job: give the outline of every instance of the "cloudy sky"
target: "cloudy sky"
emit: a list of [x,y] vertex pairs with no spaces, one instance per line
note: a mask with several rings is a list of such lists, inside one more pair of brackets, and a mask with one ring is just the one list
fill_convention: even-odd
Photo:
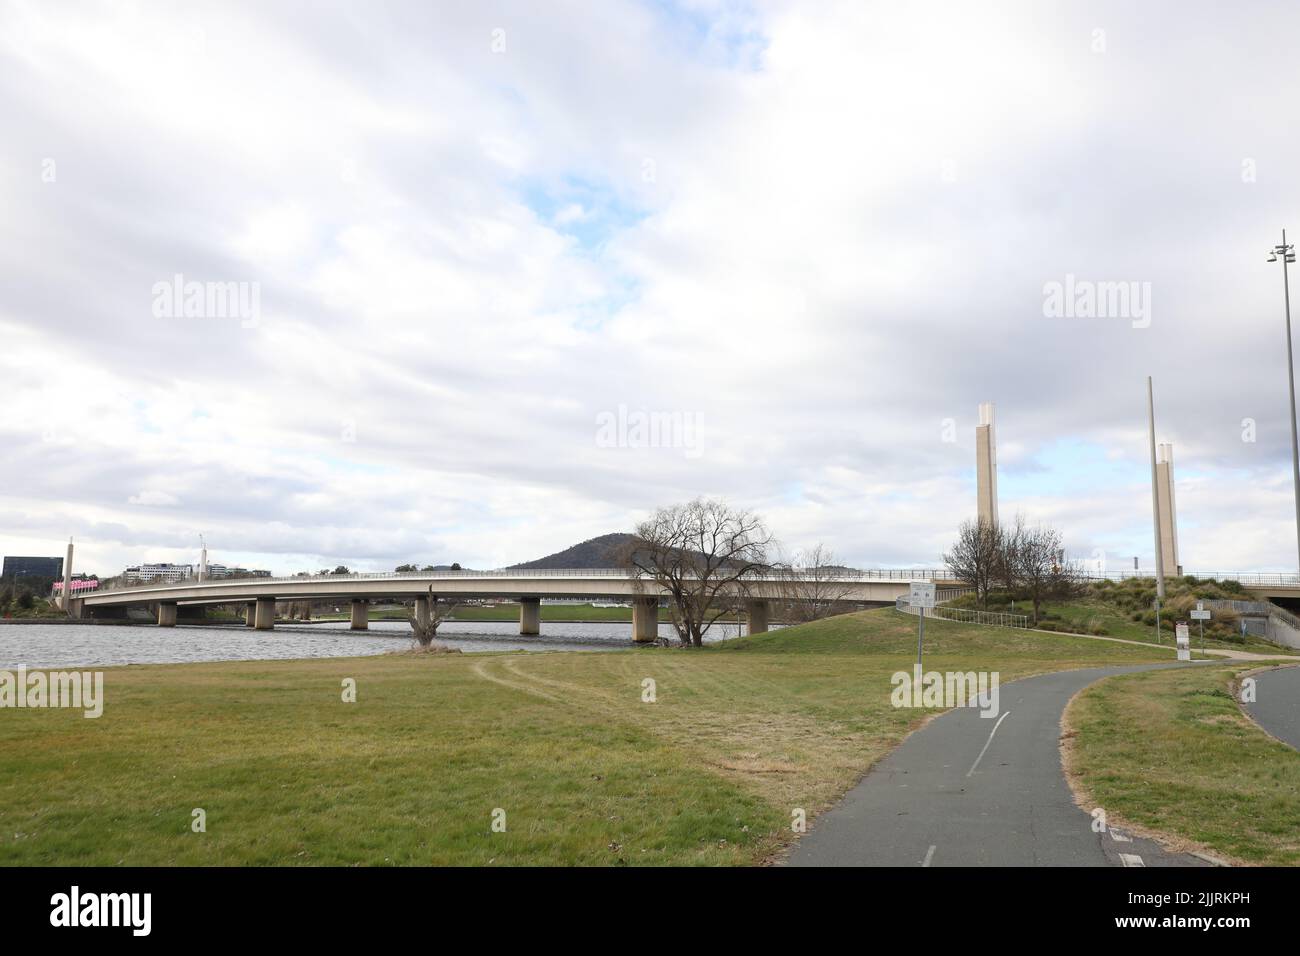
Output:
[[[1300,141],[1291,88],[1300,9],[1294,5],[788,2],[202,3],[4,3],[0,19],[0,553],[56,555],[74,534],[78,569],[108,574],[142,560],[195,561],[201,532],[215,560],[290,572],[339,564],[374,571],[407,561],[501,567],[633,524],[655,506],[709,494],[761,512],[790,552],[821,541],[854,566],[933,566],[974,504],[974,429],[979,402],[997,403],[1001,512],[1060,526],[1075,556],[1105,555],[1113,571],[1152,555],[1144,376],[1154,375],[1159,439],[1174,442],[1181,558],[1187,569],[1293,569],[1296,559],[1280,267],[1264,260],[1286,224],[1300,233]],[[1131,300],[1072,317],[1053,314],[1046,289],[1124,282]]]

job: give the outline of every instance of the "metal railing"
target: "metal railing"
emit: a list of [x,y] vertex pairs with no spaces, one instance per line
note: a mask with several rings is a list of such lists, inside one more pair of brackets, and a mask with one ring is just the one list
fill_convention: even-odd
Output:
[[[351,572],[344,574],[230,577],[208,578],[201,582],[195,577],[169,581],[144,581],[101,583],[96,593],[136,590],[154,590],[160,587],[181,587],[229,585],[255,582],[262,583],[309,582],[351,580],[394,580],[411,579],[426,580],[512,578],[619,578],[636,576],[625,569],[505,569],[484,570],[453,570],[397,572]],[[752,578],[756,581],[773,582],[792,579],[815,579],[828,582],[883,581],[960,581],[958,577],[946,569],[884,568],[885,569],[845,570],[827,578],[826,572],[788,572]],[[1185,574],[1204,580],[1235,580],[1246,586],[1300,587],[1300,574],[1272,572],[1189,571]],[[1123,581],[1132,578],[1154,578],[1154,570],[1126,570],[1106,573],[1081,573],[1082,579]]]
[[[1269,586],[1286,587],[1300,587],[1300,574],[1278,572],[1207,571],[1186,570],[1182,576],[1190,576],[1202,581],[1211,580],[1225,581],[1232,580],[1247,586],[1265,587]],[[1146,569],[1099,573],[1083,571],[1079,576],[1087,580],[1106,580],[1120,581],[1136,578],[1145,579],[1155,577],[1155,571]],[[1166,579],[1171,579],[1179,575],[1166,573]]]
[[[949,607],[938,605],[930,609],[926,616],[956,622],[1015,628],[1028,628],[1028,616],[1006,612],[993,612]],[[896,601],[896,610],[901,612],[919,616],[920,608],[911,606],[909,596],[900,596]]]
[[[253,587],[264,584],[328,582],[355,580],[417,580],[603,578],[613,579],[644,577],[637,573],[622,569],[507,569],[485,570],[453,570],[397,572],[351,572],[344,574],[332,573],[309,575],[230,577],[210,578],[200,581],[195,577],[169,581],[121,582],[108,586],[101,585],[97,593],[196,587],[242,585]],[[821,572],[788,572],[752,577],[745,580],[762,583],[778,583],[791,580],[813,580],[827,583],[852,582],[928,580],[937,581],[957,581],[956,577],[946,570],[926,569],[880,569],[876,570],[848,570],[832,575]]]

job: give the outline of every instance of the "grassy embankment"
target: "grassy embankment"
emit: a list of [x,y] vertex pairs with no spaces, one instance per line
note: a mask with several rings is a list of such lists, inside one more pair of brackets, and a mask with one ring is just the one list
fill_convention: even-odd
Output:
[[[1121,582],[1101,581],[1088,584],[1083,594],[1065,601],[1044,602],[1038,627],[1042,629],[1120,638],[1173,645],[1175,624],[1180,620],[1189,622],[1191,643],[1194,650],[1202,646],[1199,628],[1189,615],[1199,599],[1251,600],[1249,596],[1237,582],[1219,582],[1177,577],[1166,579],[1166,599],[1162,607],[1159,637],[1156,631],[1156,617],[1152,604],[1156,594],[1154,580],[1130,578]],[[1211,649],[1233,649],[1266,654],[1300,654],[1296,649],[1284,647],[1253,636],[1239,634],[1238,616],[1234,612],[1216,610],[1204,630],[1204,647]],[[989,610],[1006,611],[1032,615],[1032,608],[1022,595],[995,593],[990,596]],[[978,607],[972,594],[951,603],[959,607]]]
[[1270,865],[1300,865],[1300,753],[1267,735],[1240,711],[1228,683],[1255,665],[1236,665],[1129,674],[1104,680],[1082,693],[1067,711],[1066,725],[1076,733],[1068,742],[1072,779],[1086,795],[1086,805],[1104,807],[1110,824],[1127,824],[1140,832],[1156,832],[1237,862]]
[[36,620],[54,618],[62,619],[66,617],[65,613],[55,604],[44,598],[31,597],[31,607],[23,607],[21,601],[17,599],[5,601],[0,601],[0,617],[19,620]]
[[[753,864],[786,843],[794,807],[814,814],[834,801],[927,715],[889,706],[890,675],[911,668],[917,621],[888,609],[859,613],[697,650],[647,648],[603,653],[390,655],[364,658],[108,668],[104,716],[94,721],[67,710],[6,710],[0,722],[0,864]],[[1167,653],[1120,643],[932,621],[926,629],[928,670],[998,670],[1004,680],[1063,668],[1167,659]],[[357,680],[357,703],[340,701],[342,679]],[[192,809],[207,811],[207,833],[190,832]],[[656,680],[657,703],[642,703],[643,679]],[[493,809],[506,810],[506,832],[491,831]]]

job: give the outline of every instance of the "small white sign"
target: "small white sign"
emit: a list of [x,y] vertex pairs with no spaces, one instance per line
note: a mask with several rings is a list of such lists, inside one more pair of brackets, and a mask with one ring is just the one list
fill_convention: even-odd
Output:
[[935,608],[936,586],[933,582],[921,582],[913,581],[911,587],[909,602],[911,606],[923,608]]
[[1184,622],[1177,622],[1175,632],[1177,648],[1177,659],[1181,661],[1186,661],[1190,660],[1190,639],[1188,625]]
[[1212,616],[1210,611],[1199,608],[1190,612],[1190,617],[1194,620],[1210,620]]

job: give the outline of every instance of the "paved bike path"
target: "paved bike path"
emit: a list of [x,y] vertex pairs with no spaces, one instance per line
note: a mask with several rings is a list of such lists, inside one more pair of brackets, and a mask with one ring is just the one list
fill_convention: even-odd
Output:
[[1102,677],[1172,665],[1148,665],[1064,671],[1002,684],[998,717],[984,719],[977,708],[958,708],[937,717],[879,763],[837,806],[822,815],[788,855],[788,866],[1207,866],[1191,855],[1169,853],[1153,842],[1114,831],[1094,832],[1092,817],[1075,803],[1064,776],[1059,749],[1061,715],[1072,695]]

